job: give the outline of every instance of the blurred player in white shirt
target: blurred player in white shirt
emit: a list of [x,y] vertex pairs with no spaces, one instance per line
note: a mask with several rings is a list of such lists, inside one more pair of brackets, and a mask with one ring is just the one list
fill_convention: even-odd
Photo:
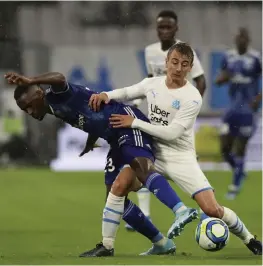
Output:
[[[159,13],[157,17],[157,32],[159,40],[160,41],[147,46],[145,49],[145,62],[147,70],[148,77],[152,77],[161,76],[166,74],[166,59],[169,48],[177,42],[181,41],[175,37],[178,30],[178,19],[176,14],[173,11],[165,10]],[[200,62],[194,50],[194,57],[193,66],[187,78],[190,82],[195,83],[196,88],[197,88],[202,96],[204,93],[206,88],[206,84],[204,75],[204,71]],[[139,206],[146,216],[150,217],[150,192],[145,188],[143,188],[137,192]],[[139,106],[142,100],[134,100],[134,105]],[[132,231],[134,229],[126,223],[126,229]]]
[[[236,213],[230,209],[219,204],[215,197],[214,192],[207,179],[201,170],[196,159],[193,130],[196,119],[202,104],[202,98],[198,90],[185,79],[192,67],[194,56],[193,52],[190,46],[184,43],[176,43],[169,50],[166,61],[167,67],[167,72],[166,76],[147,78],[141,82],[132,86],[93,96],[90,102],[90,106],[99,106],[103,102],[107,104],[110,100],[129,101],[139,98],[147,97],[148,108],[149,112],[148,117],[152,124],[145,122],[139,119],[132,113],[129,115],[114,115],[110,118],[111,124],[114,128],[129,127],[143,131],[153,136],[155,140],[156,154],[155,169],[172,180],[195,200],[199,206],[207,216],[218,218],[223,220],[228,226],[231,232],[241,239],[246,246],[250,250],[256,255],[262,255],[262,243],[251,234]],[[181,220],[184,215],[178,215],[168,232],[168,238],[176,237],[174,228],[180,228]],[[150,255],[154,247],[143,254]]]

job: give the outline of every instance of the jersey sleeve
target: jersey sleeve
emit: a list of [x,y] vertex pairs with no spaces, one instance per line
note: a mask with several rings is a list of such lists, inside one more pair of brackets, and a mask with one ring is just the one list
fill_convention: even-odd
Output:
[[55,94],[65,93],[70,89],[69,87],[69,83],[65,82],[67,83],[63,86],[59,85],[50,85],[50,90]]
[[172,141],[182,136],[186,130],[192,127],[200,110],[201,106],[202,100],[197,101],[193,100],[194,101],[189,101],[183,105],[181,109],[177,112],[175,117],[172,121],[168,126],[154,125],[138,119],[135,119],[132,124],[132,128],[137,128],[154,137],[167,141]]
[[153,73],[152,69],[150,65],[150,61],[148,48],[146,46],[144,56],[145,60],[145,64],[148,76],[149,75],[153,75]]
[[125,101],[129,101],[137,99],[143,99],[146,95],[147,83],[148,85],[149,78],[145,78],[145,79],[138,83],[134,85],[127,87],[119,89],[114,90],[109,92],[103,92],[107,94],[110,100]]
[[193,66],[191,72],[191,77],[194,79],[204,74],[204,71],[200,61],[195,51],[193,50],[194,55]]

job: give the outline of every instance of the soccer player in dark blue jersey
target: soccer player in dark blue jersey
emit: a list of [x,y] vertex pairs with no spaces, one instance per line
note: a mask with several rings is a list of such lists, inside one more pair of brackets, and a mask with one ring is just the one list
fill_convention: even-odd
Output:
[[[221,132],[221,150],[225,160],[233,168],[233,179],[232,183],[229,187],[227,195],[226,195],[228,199],[234,199],[240,190],[245,175],[244,166],[244,161],[247,143],[255,131],[256,125],[256,112],[258,109],[261,102],[261,88],[259,88],[259,79],[262,73],[261,61],[261,57],[260,53],[249,48],[249,44],[250,40],[248,31],[244,28],[240,28],[235,40],[236,44],[236,49],[227,51],[223,59],[221,66],[221,72],[216,80],[216,84],[220,85],[225,83],[229,83],[230,106],[223,117],[223,126]],[[232,152],[235,147],[235,153]]]
[[[93,111],[88,104],[90,97],[96,92],[90,91],[88,87],[68,83],[63,75],[55,72],[56,73],[47,73],[33,78],[29,78],[15,73],[7,73],[5,76],[9,84],[19,85],[15,88],[14,97],[19,107],[29,115],[40,121],[44,118],[46,114],[51,114],[71,125],[80,129],[88,133],[92,136],[86,145],[88,145],[99,137],[105,139],[111,145],[111,152],[120,165],[129,165],[134,172],[141,183],[145,185],[157,198],[175,213],[185,206],[164,177],[155,171],[153,162],[154,158],[152,150],[152,138],[147,134],[135,129],[125,128],[117,129],[110,126],[109,119],[112,114],[128,114],[148,122],[148,119],[137,109],[115,101],[112,101],[108,104],[103,105],[98,112]],[[125,197],[128,193],[125,190],[123,195],[117,196],[110,193],[108,197],[106,206],[104,210],[103,222],[114,225],[119,223],[119,214],[126,213],[126,221],[139,231],[150,239],[154,243],[158,242],[163,247],[158,250],[159,254],[171,253],[175,251],[175,246],[172,240],[168,239],[163,242],[163,237],[160,233],[145,216],[142,220],[143,213],[136,209],[136,217],[132,217],[132,221],[129,220],[129,215],[134,205],[130,202],[124,206]],[[101,245],[91,254],[84,253],[83,256],[112,256],[114,251],[112,241],[104,235],[105,244]],[[118,206],[111,205],[111,197],[118,200]],[[48,89],[44,90],[42,84],[50,85]],[[180,231],[181,228],[174,227],[175,232]],[[153,232],[159,234],[153,236]]]

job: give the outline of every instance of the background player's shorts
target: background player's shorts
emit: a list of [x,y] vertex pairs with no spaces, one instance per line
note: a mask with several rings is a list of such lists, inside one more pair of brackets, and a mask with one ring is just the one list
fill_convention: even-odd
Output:
[[186,162],[180,161],[180,162],[173,160],[165,160],[155,159],[155,165],[156,171],[164,175],[169,179],[175,182],[183,191],[187,193],[192,197],[193,197],[197,194],[202,191],[213,189],[210,184],[206,177],[200,168],[197,160],[193,158],[192,162]]
[[138,157],[142,157],[147,158],[154,162],[154,156],[151,150],[149,149],[145,149],[141,147],[127,145],[123,145],[119,148],[111,148],[108,153],[107,158],[107,160],[105,168],[105,184],[107,185],[111,185],[115,180],[121,170],[125,167],[129,167],[129,165],[133,160],[134,158]]
[[235,137],[241,136],[242,137],[246,137],[248,138],[252,136],[256,129],[255,116],[253,112],[243,112],[243,113],[232,110],[228,110],[223,117],[223,124],[221,128],[221,135],[225,135],[229,134]]

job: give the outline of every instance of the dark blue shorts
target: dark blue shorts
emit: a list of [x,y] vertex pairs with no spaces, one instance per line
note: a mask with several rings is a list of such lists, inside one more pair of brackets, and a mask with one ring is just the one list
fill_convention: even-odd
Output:
[[253,112],[239,112],[234,110],[230,110],[226,112],[224,116],[223,115],[224,130],[222,130],[222,134],[229,134],[235,137],[241,136],[242,137],[246,137],[250,138],[252,136],[256,129],[255,116]]
[[129,165],[136,157],[142,157],[147,158],[154,162],[154,156],[152,150],[137,146],[123,145],[119,148],[111,148],[108,153],[107,158],[107,160],[105,168],[105,184],[107,185],[111,185],[115,180],[119,173],[123,168],[125,165]]

